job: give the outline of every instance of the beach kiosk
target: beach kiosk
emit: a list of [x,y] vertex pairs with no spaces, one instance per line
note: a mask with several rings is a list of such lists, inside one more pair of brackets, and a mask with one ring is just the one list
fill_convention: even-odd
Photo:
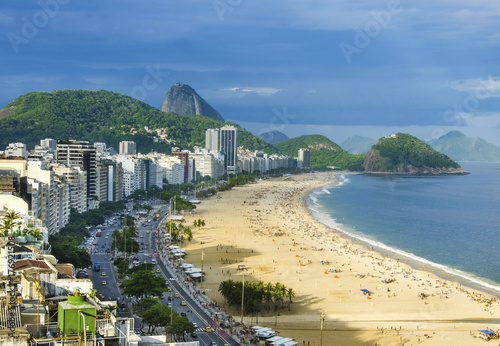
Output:
[[498,335],[492,331],[488,330],[479,330],[480,333],[479,336],[481,338],[488,341],[490,340],[498,337]]

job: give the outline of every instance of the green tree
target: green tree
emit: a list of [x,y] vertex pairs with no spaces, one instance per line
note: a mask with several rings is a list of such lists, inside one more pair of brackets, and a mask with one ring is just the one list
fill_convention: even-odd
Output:
[[197,208],[196,207],[193,203],[183,199],[179,196],[175,196],[174,201],[175,210],[178,211],[189,211]]
[[184,227],[182,223],[178,224],[172,221],[167,221],[164,226],[164,229],[169,233],[171,233],[171,240],[172,242],[185,241],[183,240],[191,241],[193,238],[192,231],[190,227]]
[[127,260],[120,258],[116,258],[113,263],[117,268],[119,278],[123,278],[125,274],[128,269],[128,260]]
[[2,223],[0,225],[0,236],[9,236],[12,234],[14,225],[14,220],[20,218],[20,215],[13,211],[8,211],[4,216],[2,219]]
[[194,187],[192,184],[188,183],[184,183],[179,186],[180,191],[187,192],[191,190],[192,191]]
[[57,258],[59,263],[69,263],[73,264],[77,268],[85,268],[92,265],[92,262],[90,256],[86,250],[81,249],[74,245],[69,243],[52,243],[52,254]]
[[170,290],[166,284],[164,279],[158,276],[154,275],[151,271],[147,270],[142,270],[130,275],[130,279],[124,281],[120,284],[120,288],[122,288],[124,294],[135,297],[139,298],[146,297],[161,297],[164,292],[168,292]]
[[200,219],[196,219],[195,221],[194,219],[193,226],[196,227],[200,227],[198,228],[205,227],[206,223],[205,225],[205,220]]
[[196,329],[186,316],[181,316],[177,315],[173,320],[171,324],[170,323],[164,324],[167,332],[178,337],[184,334],[184,332],[189,333],[193,332]]
[[[166,326],[170,324],[171,316],[174,313],[171,308],[165,305],[161,304],[157,302],[151,306],[146,310],[139,315],[144,323],[148,324],[148,334],[154,333],[155,329],[160,326]],[[175,313],[175,314],[177,318],[177,314]]]

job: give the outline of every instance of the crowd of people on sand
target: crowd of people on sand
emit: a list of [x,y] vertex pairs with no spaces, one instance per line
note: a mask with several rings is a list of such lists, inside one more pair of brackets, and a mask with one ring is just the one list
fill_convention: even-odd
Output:
[[[265,264],[272,267],[269,272],[262,269],[261,273],[268,272],[278,274],[276,268],[294,255],[296,266],[295,273],[301,274],[302,267],[308,266],[311,270],[317,272],[318,277],[322,274],[333,274],[331,278],[343,275],[349,275],[362,281],[376,279],[379,284],[375,288],[375,299],[391,299],[405,289],[413,289],[424,304],[433,299],[446,299],[455,294],[465,294],[469,299],[484,305],[484,310],[491,315],[497,313],[500,305],[495,297],[488,297],[480,293],[470,292],[460,285],[442,280],[404,264],[400,260],[387,257],[370,247],[348,238],[343,233],[325,226],[311,218],[309,210],[304,210],[303,197],[305,192],[320,187],[333,180],[332,175],[323,175],[319,181],[317,176],[294,181],[292,185],[288,183],[285,188],[277,182],[267,185],[265,190],[260,189],[245,198],[240,205],[235,205],[234,213],[240,212],[245,221],[239,229],[247,229],[246,238],[249,233],[257,244],[273,244],[275,251],[267,255],[273,257]],[[236,273],[234,266],[240,263],[247,253],[253,250],[239,248],[235,245],[218,244],[214,247],[221,264],[226,267],[218,272],[221,276],[230,276]],[[215,218],[219,228],[230,223],[222,217]],[[399,331],[381,326],[382,333],[389,331]],[[251,274],[257,274],[259,270],[252,269]],[[288,253],[286,260],[284,250]],[[297,281],[302,280],[298,274]],[[358,290],[352,287],[351,292]],[[291,176],[288,180],[295,180]],[[302,209],[299,213],[298,208]]]

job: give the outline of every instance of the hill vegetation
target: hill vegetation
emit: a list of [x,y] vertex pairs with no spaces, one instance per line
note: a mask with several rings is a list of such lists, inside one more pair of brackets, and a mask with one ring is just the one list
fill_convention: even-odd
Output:
[[[93,142],[106,142],[108,146],[118,148],[119,141],[128,140],[135,141],[140,152],[155,151],[169,153],[172,146],[191,149],[196,145],[204,145],[206,129],[223,127],[225,123],[203,116],[184,116],[163,112],[140,101],[125,95],[103,90],[96,91],[78,90],[62,90],[49,93],[45,92],[31,92],[15,99],[0,112],[4,117],[0,119],[1,134],[0,147],[5,147],[12,142],[24,142],[30,149],[39,143],[40,138],[52,138],[59,140],[71,138]],[[238,130],[240,142],[242,146],[274,153],[275,149],[258,137],[238,126]]]
[[467,173],[459,167],[461,166],[452,160],[447,156],[432,149],[429,145],[415,137],[408,134],[398,133],[397,134],[379,139],[372,147],[365,157],[363,165],[366,171],[380,173],[387,172],[408,174],[433,174],[456,173]]
[[299,149],[302,148],[310,149],[311,153],[311,169],[325,169],[333,166],[337,168],[355,171],[362,171],[363,169],[362,163],[365,156],[350,154],[335,143],[324,136],[320,135],[305,135],[280,142],[274,145],[284,154],[295,157]]
[[428,167],[444,169],[459,169],[458,165],[448,157],[433,150],[430,146],[410,135],[399,134],[393,138],[383,138],[365,155],[351,154],[323,135],[307,135],[282,141],[273,146],[234,123],[223,122],[199,115],[186,116],[163,112],[140,101],[125,95],[103,90],[96,91],[78,90],[62,90],[49,93],[45,92],[31,92],[15,99],[0,111],[0,125],[2,132],[0,139],[0,148],[4,148],[11,142],[23,142],[30,149],[39,144],[39,140],[47,137],[58,140],[71,139],[86,140],[90,142],[103,142],[117,149],[119,141],[128,140],[135,141],[139,152],[146,153],[152,151],[170,153],[173,146],[191,150],[195,146],[205,146],[205,129],[233,125],[238,128],[239,145],[252,150],[259,150],[271,154],[275,153],[296,157],[300,148],[311,149],[311,169],[325,169],[332,168],[359,171],[403,172]]

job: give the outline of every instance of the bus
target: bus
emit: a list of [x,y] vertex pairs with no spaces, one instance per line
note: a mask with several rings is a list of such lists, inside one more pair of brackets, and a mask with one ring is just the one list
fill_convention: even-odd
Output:
[[100,270],[100,263],[98,262],[94,262],[94,270],[95,272],[99,272]]

